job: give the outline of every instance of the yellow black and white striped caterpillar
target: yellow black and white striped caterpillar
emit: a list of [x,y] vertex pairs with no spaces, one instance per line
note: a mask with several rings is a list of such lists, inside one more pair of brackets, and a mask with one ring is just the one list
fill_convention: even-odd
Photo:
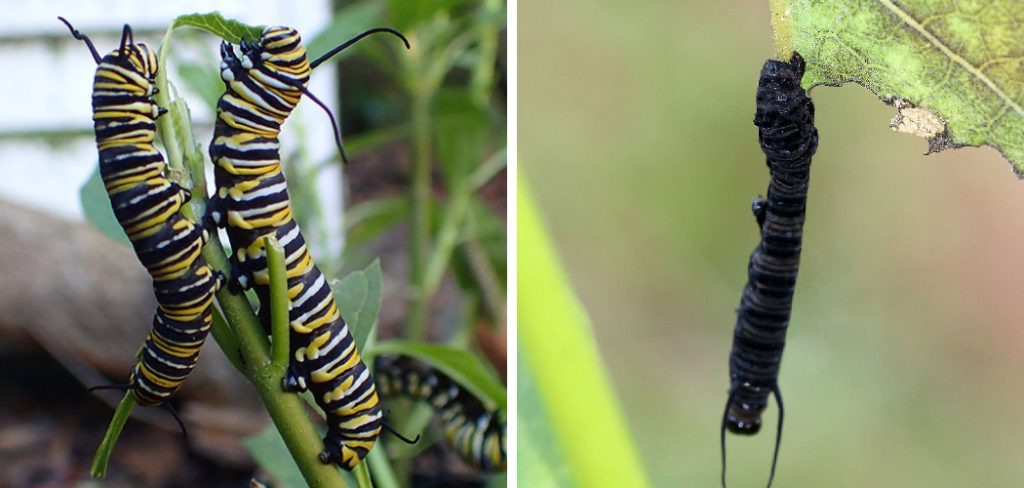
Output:
[[446,440],[465,462],[484,471],[505,471],[507,456],[506,435],[507,421],[505,413],[489,409],[476,397],[443,373],[405,356],[377,358],[374,369],[381,394],[387,397],[406,395],[415,400],[428,402],[436,409],[443,423]]
[[70,29],[73,36],[87,44],[97,64],[92,97],[94,126],[99,154],[100,173],[117,219],[130,240],[139,259],[152,277],[154,290],[159,306],[139,360],[131,374],[128,387],[137,403],[146,406],[162,405],[179,387],[197,363],[200,350],[210,330],[213,296],[223,277],[207,265],[199,254],[207,238],[206,231],[179,213],[190,197],[189,192],[167,178],[164,158],[154,145],[155,121],[165,110],[158,107],[153,98],[157,91],[154,82],[158,69],[156,54],[147,44],[134,42],[131,28],[125,24],[119,48],[101,58],[90,39],[73,28],[67,20],[60,18]]
[[375,29],[356,37],[310,63],[298,32],[289,27],[266,27],[257,42],[242,42],[238,56],[230,44],[221,44],[221,76],[227,88],[217,104],[217,119],[209,152],[215,167],[216,195],[212,198],[209,216],[216,225],[225,227],[232,247],[232,277],[228,284],[234,288],[254,288],[261,303],[260,317],[267,325],[269,306],[269,275],[262,237],[273,234],[285,250],[289,308],[291,362],[282,384],[287,391],[311,390],[316,403],[325,411],[328,427],[320,460],[325,463],[335,463],[352,470],[373,447],[382,427],[382,415],[374,382],[341,315],[325,277],[313,262],[297,223],[293,219],[289,195],[280,162],[278,131],[304,94],[326,109],[305,87],[313,68],[365,35],[383,31],[402,36],[391,29]]

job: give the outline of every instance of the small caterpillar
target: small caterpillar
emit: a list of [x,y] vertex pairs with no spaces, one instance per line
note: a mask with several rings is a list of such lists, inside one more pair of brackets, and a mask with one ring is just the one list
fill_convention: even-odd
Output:
[[769,394],[774,394],[780,411],[769,485],[774,477],[782,431],[783,405],[777,381],[798,271],[811,158],[817,148],[818,136],[813,120],[814,105],[800,84],[805,67],[803,57],[794,52],[790,63],[769,59],[762,69],[756,95],[757,107],[754,122],[758,127],[760,145],[766,157],[771,176],[767,197],[755,199],[752,208],[761,232],[761,241],[751,256],[748,268],[748,281],[743,291],[736,322],[732,350],[729,363],[731,383],[721,429],[721,439],[723,466],[721,483],[725,486],[725,431],[746,435],[757,434],[761,425],[760,415],[766,409]]
[[381,357],[376,360],[375,371],[381,393],[386,396],[406,395],[415,400],[427,402],[435,408],[443,423],[447,442],[466,463],[484,471],[502,471],[506,469],[507,456],[506,433],[507,423],[503,413],[488,409],[481,401],[440,371],[421,364],[409,358],[403,357]]

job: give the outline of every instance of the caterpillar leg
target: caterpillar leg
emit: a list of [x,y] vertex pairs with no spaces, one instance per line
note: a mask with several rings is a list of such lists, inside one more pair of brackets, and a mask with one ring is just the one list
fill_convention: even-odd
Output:
[[188,203],[192,198],[192,192],[188,189],[185,188],[175,183],[180,194],[182,198],[182,203]]
[[231,292],[236,294],[249,289],[252,284],[252,272],[244,265],[245,255],[244,250],[240,250],[231,256],[230,260],[231,268],[231,276],[228,282],[228,287]]
[[207,211],[202,218],[202,224],[204,228],[211,229],[227,227],[226,212],[223,198],[216,194],[210,197]]
[[759,227],[763,229],[767,210],[769,203],[767,199],[760,195],[758,195],[752,202],[751,206],[752,212],[755,217]]
[[282,381],[282,388],[287,392],[293,392],[297,393],[306,391],[308,387],[307,375],[303,372],[302,372],[298,362],[292,360],[289,365],[285,375]]
[[214,270],[214,279],[215,281],[214,290],[218,290],[227,283],[228,279],[226,275],[220,271]]

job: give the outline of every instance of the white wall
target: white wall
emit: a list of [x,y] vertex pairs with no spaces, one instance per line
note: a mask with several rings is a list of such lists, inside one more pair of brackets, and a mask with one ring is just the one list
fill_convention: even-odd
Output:
[[[295,27],[308,41],[332,19],[328,0],[294,1],[273,0],[148,2],[121,0],[59,0],[43,2],[0,0],[5,25],[0,31],[0,65],[11,71],[0,77],[0,92],[6,95],[0,114],[0,198],[23,203],[66,218],[83,219],[77,192],[97,162],[91,119],[91,87],[95,64],[85,44],[74,39],[56,16],[64,16],[80,31],[90,36],[102,56],[117,45],[124,22],[131,25],[138,41],[158,45],[170,20],[181,14],[218,10],[226,17],[252,24],[281,24]],[[328,118],[315,104],[305,100],[286,125],[282,135],[283,155],[295,146],[297,125],[302,125],[309,140],[318,142],[307,145],[313,161],[322,161],[336,152]],[[336,167],[318,179],[328,233],[340,239],[329,244],[333,253],[341,244],[341,171]],[[326,64],[315,71],[309,89],[330,106],[336,107],[334,67]],[[198,95],[184,93],[199,131],[196,136],[205,147],[209,142],[212,115]],[[209,60],[218,60],[219,39],[206,34]],[[171,44],[185,58],[205,55],[183,44]],[[172,60],[170,81],[175,82],[175,68]],[[58,138],[68,132],[76,133],[74,137]],[[184,89],[180,80],[175,86]]]

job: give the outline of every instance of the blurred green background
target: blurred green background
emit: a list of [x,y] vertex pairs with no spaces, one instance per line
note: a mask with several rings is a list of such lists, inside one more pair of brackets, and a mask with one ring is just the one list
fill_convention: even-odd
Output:
[[[724,1],[544,2],[533,0],[519,3],[519,145],[522,176],[529,181],[576,290],[592,318],[600,347],[654,486],[716,486],[719,474],[718,431],[728,385],[728,352],[748,259],[759,238],[749,202],[767,189],[768,173],[752,121],[758,71],[773,50],[767,2]],[[887,128],[894,111],[858,85],[813,89],[821,141],[813,166],[802,264],[780,382],[788,410],[775,486],[1020,486],[1024,425],[1016,421],[1015,408],[1024,401],[1024,313],[1017,300],[1024,292],[1024,260],[1014,254],[1024,247],[1024,188],[995,150],[967,148],[923,157],[926,142]],[[770,407],[762,434],[752,438],[728,437],[730,486],[762,486],[767,479],[777,411]]]

